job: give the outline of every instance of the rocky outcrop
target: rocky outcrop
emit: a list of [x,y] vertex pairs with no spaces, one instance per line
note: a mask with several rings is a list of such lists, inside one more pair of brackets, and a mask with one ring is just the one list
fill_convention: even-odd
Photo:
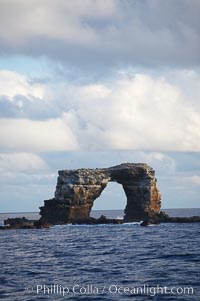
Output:
[[[14,218],[12,222],[10,224],[10,219],[5,220],[4,224],[6,224],[4,226],[0,226],[0,230],[25,229],[39,229],[48,228],[54,225],[40,221],[34,221],[28,220],[24,218]],[[157,216],[152,219],[146,219],[142,222],[138,222],[138,226],[139,225],[144,227],[154,225],[158,225],[161,223],[200,223],[200,216],[186,217],[170,217],[162,213],[160,216],[160,214],[156,215]],[[79,219],[73,222],[74,225],[83,224],[91,225],[108,224],[121,224],[125,223],[125,221],[121,219],[108,219],[104,216],[99,217],[101,218],[96,219],[91,217],[84,220]]]
[[4,225],[10,228],[16,229],[19,228],[26,228],[33,227],[34,220],[33,222],[33,220],[29,220],[24,217],[20,218],[9,218],[6,220],[4,220]]
[[138,163],[139,164],[129,163],[125,163],[120,165],[108,168],[96,169],[88,169],[66,170],[59,171],[59,174],[54,198],[44,201],[44,206],[40,207],[41,223],[59,224],[83,221],[89,221],[90,212],[94,202],[101,194],[109,182],[116,182],[122,185],[123,188],[127,197],[127,204],[125,210],[124,222],[144,220],[146,218],[154,218],[159,213],[161,205],[161,195],[156,185],[155,173],[153,169],[146,164]]
[[199,223],[200,221],[200,216],[194,216],[190,217],[170,217],[158,220],[159,221],[162,223]]
[[36,229],[47,228],[51,225],[47,223],[42,223],[41,221],[35,220],[30,220],[24,217],[17,217],[15,218],[9,218],[5,220],[4,221],[4,226],[0,226],[1,231],[2,230],[11,229]]

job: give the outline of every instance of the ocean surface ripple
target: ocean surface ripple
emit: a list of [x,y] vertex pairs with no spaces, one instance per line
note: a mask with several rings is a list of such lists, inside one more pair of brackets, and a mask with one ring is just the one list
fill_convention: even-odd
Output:
[[[77,226],[69,225],[53,227],[49,229],[37,230],[13,230],[1,231],[0,258],[1,268],[0,281],[1,285],[0,298],[5,301],[56,300],[165,300],[199,300],[200,292],[200,267],[199,263],[200,253],[200,225],[196,224],[165,224],[149,227],[141,227],[137,224]],[[133,287],[149,287],[193,287],[194,293],[190,295],[177,295],[157,293],[154,297],[152,293],[133,294]],[[60,288],[65,287],[70,290],[64,297]]]

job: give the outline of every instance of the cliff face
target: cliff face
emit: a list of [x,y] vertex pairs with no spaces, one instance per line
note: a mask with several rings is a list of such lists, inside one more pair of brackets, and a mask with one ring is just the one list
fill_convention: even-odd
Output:
[[59,171],[59,174],[54,198],[49,200],[44,201],[44,206],[40,208],[41,221],[56,224],[78,221],[88,219],[95,199],[99,197],[104,189],[111,180],[122,185],[127,197],[127,202],[124,219],[126,221],[139,221],[145,218],[154,217],[160,211],[161,203],[161,195],[156,185],[155,172],[150,166],[143,164],[126,163],[114,167],[99,169],[87,169],[67,170]]

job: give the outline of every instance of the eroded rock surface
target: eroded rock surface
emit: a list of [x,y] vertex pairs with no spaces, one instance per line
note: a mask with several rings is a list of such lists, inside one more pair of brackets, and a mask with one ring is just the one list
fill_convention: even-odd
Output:
[[56,224],[61,224],[65,223],[87,221],[89,218],[91,209],[96,198],[98,198],[108,183],[112,181],[121,184],[127,197],[127,203],[125,211],[124,221],[139,221],[148,218],[154,218],[159,213],[161,205],[161,195],[156,185],[155,173],[153,169],[146,164],[140,163],[125,163],[120,165],[108,168],[96,169],[87,169],[65,170],[59,171],[59,174],[54,198],[44,201],[44,206],[40,208],[41,222]]

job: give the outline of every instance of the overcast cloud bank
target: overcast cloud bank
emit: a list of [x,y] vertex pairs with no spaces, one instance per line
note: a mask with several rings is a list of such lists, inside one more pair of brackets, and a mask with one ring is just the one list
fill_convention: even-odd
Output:
[[[156,169],[165,207],[199,207],[200,179],[199,165],[200,137],[200,20],[200,2],[196,0],[169,1],[155,0],[76,0],[72,1],[36,0],[1,0],[0,5],[0,54],[2,67],[0,71],[0,165],[1,175],[0,180],[1,192],[0,199],[2,211],[18,210],[37,210],[43,199],[53,196],[57,170],[67,168],[111,166],[123,162],[146,162]],[[114,208],[119,208],[112,199],[110,205]]]
[[200,2],[196,0],[169,1],[153,0],[83,0],[66,1],[61,0],[57,3],[53,0],[46,1],[42,0],[16,0],[12,1],[2,0],[0,14],[1,23],[0,32],[0,48],[2,54],[20,54],[34,56],[47,56],[53,59],[72,66],[91,68],[97,72],[97,63],[99,68],[109,66],[145,65],[153,67],[168,66],[175,66],[189,67],[199,64],[200,41],[199,28],[199,20]]
[[[28,78],[16,73],[9,72],[9,78],[0,93],[0,105],[1,111],[8,118],[0,118],[0,146],[5,151],[37,151],[35,152],[66,150],[90,150],[119,149],[173,151],[200,151],[200,109],[199,102],[200,88],[199,84],[200,78],[197,73],[183,70],[178,76],[175,71],[176,79],[175,85],[164,77],[152,77],[146,74],[122,75],[107,82],[93,84],[77,85],[66,82],[57,83],[57,87],[46,84],[31,84]],[[192,102],[188,90],[188,80],[195,77],[196,85],[193,80]],[[4,80],[8,76],[7,71],[1,71],[0,76]]]

